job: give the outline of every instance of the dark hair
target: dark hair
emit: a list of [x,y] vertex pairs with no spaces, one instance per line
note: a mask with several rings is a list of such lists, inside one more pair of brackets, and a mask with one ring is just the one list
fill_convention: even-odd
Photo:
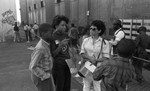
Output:
[[133,40],[129,39],[123,39],[118,43],[117,48],[117,50],[118,54],[122,57],[128,58],[128,57],[132,56],[133,52],[134,53],[136,46]]
[[115,20],[113,24],[115,24],[122,28],[122,22],[119,20]]
[[[51,31],[53,32],[53,29],[51,25],[47,23],[44,23],[40,25],[39,28],[39,34],[41,38],[43,33],[48,33],[46,32]],[[52,30],[50,30],[50,29],[51,29]]]
[[101,33],[100,31],[99,36],[103,35],[106,29],[104,22],[100,20],[94,20],[91,24],[91,25],[96,26],[98,30],[101,30]]
[[137,31],[139,34],[139,31],[143,31],[146,32],[147,30],[147,28],[143,26],[141,26]]
[[66,16],[62,15],[56,15],[53,19],[52,26],[55,30],[56,28],[56,26],[59,25],[61,21],[65,21],[68,25],[69,20]]

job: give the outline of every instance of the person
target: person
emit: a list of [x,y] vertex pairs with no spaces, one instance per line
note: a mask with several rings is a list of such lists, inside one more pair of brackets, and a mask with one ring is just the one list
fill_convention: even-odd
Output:
[[[104,22],[100,20],[95,20],[91,23],[90,30],[90,36],[84,39],[82,44],[81,47],[81,51],[80,53],[82,57],[86,62],[85,63],[88,61],[89,61],[98,67],[99,65],[100,67],[101,62],[105,59],[109,58],[109,42],[106,40],[102,38],[102,36],[104,33],[106,28]],[[91,85],[93,82],[94,90],[95,91],[101,91],[100,82],[102,81],[94,81],[92,75],[92,73],[88,73],[90,74],[87,74],[85,78],[83,78],[83,91],[90,91],[90,88],[93,86]]]
[[[149,36],[146,34],[147,28],[143,26],[142,26],[136,31],[140,34],[136,37],[135,41],[136,45],[136,51],[134,55],[134,56],[144,59],[148,60],[149,58],[148,57],[148,53],[147,55],[146,48],[147,50],[150,44],[150,36]],[[133,64],[134,65],[137,76],[137,80],[140,81],[142,81],[143,77],[142,75],[143,61],[142,60],[134,59]]]
[[19,32],[19,28],[17,24],[17,22],[15,22],[14,31],[15,31],[14,42],[18,41],[19,43],[21,40],[20,33]]
[[31,56],[31,60],[29,68],[31,72],[31,76],[32,80],[37,88],[38,90],[39,91],[55,91],[55,87],[53,79],[52,73],[51,73],[53,65],[53,60],[52,56],[51,51],[48,47],[52,45],[48,42],[52,39],[52,35],[53,29],[50,25],[51,24],[45,23],[44,23],[40,25],[39,30],[40,37],[41,37],[34,50],[33,51],[32,55]]
[[32,32],[31,34],[32,28],[32,24],[29,24],[28,27],[28,42],[32,41]]
[[71,28],[68,33],[69,41],[69,53],[71,58],[70,59],[72,60],[68,60],[72,62],[68,62],[72,65],[69,65],[71,73],[74,74],[78,73],[77,72],[78,67],[79,67],[78,63],[81,59],[81,56],[79,54],[80,48],[79,44],[80,46],[78,36],[78,29],[76,28]]
[[24,26],[24,30],[26,38],[26,41],[28,41],[28,24],[25,24]]
[[112,41],[109,41],[110,43],[113,47],[113,53],[114,55],[117,54],[116,50],[117,44],[118,44],[120,40],[125,38],[125,33],[122,29],[122,25],[120,20],[115,20],[113,24],[113,28],[115,32],[113,37],[114,37]]
[[33,26],[34,31],[35,35],[35,39],[39,38],[37,37],[38,31],[39,26],[35,23]]
[[135,73],[134,68],[130,61],[130,59],[132,56],[134,52],[135,48],[135,42],[134,44],[133,40],[129,39],[124,39],[120,41],[117,47],[118,56],[116,57],[114,57],[110,59],[103,61],[103,63],[97,68],[96,69],[93,74],[93,79],[97,81],[102,80],[101,87],[102,87],[102,91],[128,91],[126,90],[127,88],[127,84],[132,81],[133,78],[134,80]]
[[54,65],[52,71],[53,76],[54,78],[54,82],[56,87],[56,91],[70,91],[71,81],[71,75],[70,70],[66,62],[66,59],[70,59],[70,57],[68,49],[68,41],[69,43],[68,34],[66,31],[67,27],[66,27],[69,21],[69,20],[66,16],[62,15],[56,15],[53,19],[52,25],[55,30],[54,29],[53,35],[53,39],[54,41],[51,48],[54,60],[53,65]]

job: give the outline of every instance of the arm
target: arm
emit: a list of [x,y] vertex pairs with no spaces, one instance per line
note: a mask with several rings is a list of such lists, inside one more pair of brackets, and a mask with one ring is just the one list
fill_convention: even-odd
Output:
[[46,79],[50,77],[50,73],[46,73],[43,69],[38,66],[38,64],[42,59],[42,58],[44,55],[43,50],[41,50],[37,49],[39,50],[34,50],[34,51],[31,56],[31,62],[29,68],[33,74],[42,79],[42,80]]
[[120,40],[124,38],[125,34],[123,31],[119,31],[116,36],[115,40],[114,41],[110,41],[109,40],[110,44],[115,45],[117,45]]
[[54,50],[53,55],[53,57],[56,57],[62,49],[63,47],[68,45],[68,41],[70,40],[67,39],[65,39],[61,41],[58,46],[56,50]]
[[93,73],[93,79],[97,81],[101,80],[102,78],[108,75],[109,75],[110,69],[109,65],[108,67],[107,64],[107,60],[104,64],[104,61],[101,66],[97,67]]
[[91,57],[87,55],[85,48],[86,43],[88,39],[87,37],[86,39],[84,39],[82,44],[81,47],[81,52],[80,53],[83,59],[85,59],[91,62],[94,62],[95,59],[93,58],[95,57]]
[[98,62],[103,62],[103,61],[108,59],[109,57],[110,59],[110,51],[111,53],[110,47],[111,47],[108,41],[104,40],[105,41],[105,45],[104,43],[102,49],[102,55],[101,53],[102,57],[103,58],[99,58],[95,61]]

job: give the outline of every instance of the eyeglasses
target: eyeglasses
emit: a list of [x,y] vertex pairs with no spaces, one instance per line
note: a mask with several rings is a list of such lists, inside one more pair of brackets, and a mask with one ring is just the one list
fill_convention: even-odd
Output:
[[97,29],[95,28],[90,28],[90,30],[95,31]]

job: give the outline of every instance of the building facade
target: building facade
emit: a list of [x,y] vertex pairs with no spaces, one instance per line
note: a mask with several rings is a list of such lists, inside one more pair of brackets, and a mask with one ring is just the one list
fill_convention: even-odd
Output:
[[[70,23],[74,23],[77,26],[84,26],[90,24],[93,20],[98,19],[102,20],[105,22],[107,29],[107,30],[112,27],[112,23],[114,19],[129,19],[134,18],[132,19],[143,18],[150,18],[150,13],[147,11],[150,11],[150,1],[148,0],[20,0],[22,13],[21,12],[22,17],[22,21],[25,21],[32,24],[32,23],[36,22],[39,24],[46,22],[51,23],[54,16],[58,14],[64,15],[68,17],[70,19]],[[108,34],[109,30],[107,33]]]
[[22,21],[26,23],[31,24],[37,23],[38,24],[44,23],[46,22],[51,23],[53,17],[55,13],[54,11],[54,7],[55,3],[54,5],[54,0],[20,0],[21,13]]

